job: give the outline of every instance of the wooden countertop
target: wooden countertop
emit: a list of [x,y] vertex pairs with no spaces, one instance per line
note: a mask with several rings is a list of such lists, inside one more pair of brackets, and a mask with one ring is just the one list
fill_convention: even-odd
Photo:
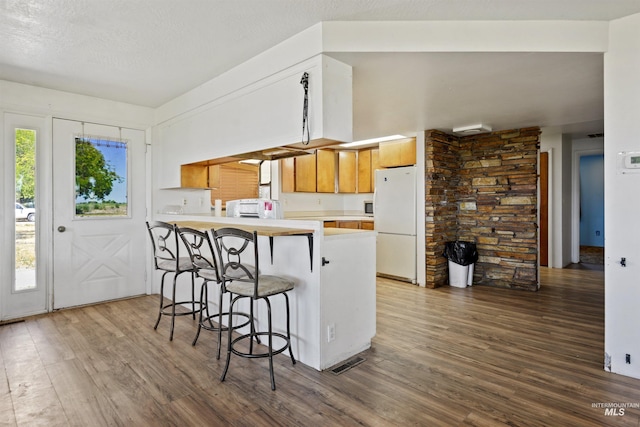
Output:
[[261,236],[267,236],[271,237],[280,236],[288,236],[312,234],[315,230],[311,229],[305,229],[285,227],[281,227],[266,225],[249,225],[232,223],[220,223],[205,221],[177,221],[173,223],[180,227],[187,227],[202,231],[221,228],[231,227],[236,228],[250,232],[256,231]]

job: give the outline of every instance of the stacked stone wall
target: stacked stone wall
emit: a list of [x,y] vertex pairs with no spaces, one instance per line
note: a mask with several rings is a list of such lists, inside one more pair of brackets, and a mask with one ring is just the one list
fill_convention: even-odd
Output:
[[426,280],[428,288],[447,284],[447,265],[442,253],[446,241],[457,240],[471,241],[477,243],[479,259],[475,266],[474,283],[495,286],[531,290],[537,290],[538,237],[537,232],[537,161],[540,131],[537,127],[496,132],[458,138],[439,131],[427,131],[425,140],[426,240]]

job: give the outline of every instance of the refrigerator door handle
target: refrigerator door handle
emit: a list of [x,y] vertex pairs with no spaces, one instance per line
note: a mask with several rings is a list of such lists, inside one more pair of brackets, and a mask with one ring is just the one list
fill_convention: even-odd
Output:
[[375,187],[374,186],[373,199],[373,213],[375,218],[376,209],[377,209],[376,197],[377,191]]

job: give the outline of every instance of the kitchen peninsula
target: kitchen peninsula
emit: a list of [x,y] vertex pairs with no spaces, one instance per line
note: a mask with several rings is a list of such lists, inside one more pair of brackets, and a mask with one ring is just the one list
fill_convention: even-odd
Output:
[[[154,219],[204,229],[225,226],[242,228],[248,230],[255,228],[259,236],[259,267],[262,274],[275,274],[291,277],[296,283],[294,290],[290,293],[292,349],[297,360],[318,370],[325,370],[370,347],[372,339],[376,331],[376,235],[374,231],[345,229],[325,229],[321,220],[264,219],[219,217],[207,215],[159,215]],[[273,329],[281,331],[285,326],[284,302],[273,300]],[[265,326],[265,306],[259,305],[257,315],[259,327]],[[217,297],[211,294],[209,304],[217,309]],[[303,238],[310,234],[312,239]],[[189,280],[185,277],[178,280]]]

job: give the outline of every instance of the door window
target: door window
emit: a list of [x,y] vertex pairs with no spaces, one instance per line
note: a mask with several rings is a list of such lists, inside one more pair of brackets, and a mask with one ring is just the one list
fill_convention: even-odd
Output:
[[122,140],[114,140],[113,138],[75,137],[75,214],[76,218],[89,217],[124,217],[129,216],[128,202],[127,157],[127,142]]
[[16,292],[32,290],[36,288],[36,232],[35,228],[36,212],[34,203],[35,199],[36,183],[36,130],[16,128],[15,133],[15,259],[15,278],[12,291]]

